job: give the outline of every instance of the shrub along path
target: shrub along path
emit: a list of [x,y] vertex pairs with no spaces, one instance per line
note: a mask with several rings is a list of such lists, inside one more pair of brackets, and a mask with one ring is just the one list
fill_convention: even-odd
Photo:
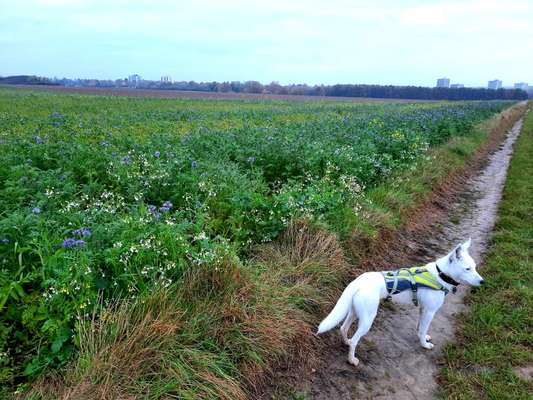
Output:
[[[461,286],[456,295],[450,295],[433,321],[430,330],[435,347],[432,351],[421,349],[416,336],[418,310],[410,306],[404,307],[396,305],[382,308],[371,331],[365,336],[358,347],[359,366],[355,368],[346,362],[347,349],[341,342],[337,329],[318,339],[322,344],[321,357],[307,369],[306,379],[302,379],[302,370],[292,377],[288,386],[293,386],[288,390],[297,398],[328,399],[390,399],[430,399],[435,397],[438,388],[435,376],[438,370],[437,362],[442,353],[444,345],[454,337],[456,314],[465,310],[464,299],[467,289]],[[479,265],[487,247],[489,236],[495,221],[513,145],[519,134],[522,124],[520,119],[509,132],[499,149],[491,154],[487,164],[464,184],[457,179],[442,193],[443,197],[435,201],[416,218],[412,218],[416,223],[404,229],[388,243],[373,252],[375,256],[369,257],[364,268],[378,270],[397,265],[417,265],[424,264],[448,252],[453,246],[469,237],[474,240],[470,252]],[[446,197],[450,200],[450,194],[457,196],[454,201],[446,206]],[[279,374],[291,376],[287,370]]]

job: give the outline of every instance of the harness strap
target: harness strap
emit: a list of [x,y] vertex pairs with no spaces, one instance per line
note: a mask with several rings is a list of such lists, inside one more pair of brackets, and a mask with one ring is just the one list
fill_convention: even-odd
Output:
[[398,284],[398,277],[400,270],[396,270],[395,272],[394,270],[394,279],[393,286],[390,292],[390,293],[394,294],[396,292]]
[[[392,295],[396,290],[398,282],[398,275],[399,271],[395,270],[394,272],[393,270],[393,286],[390,290],[388,286],[386,283],[386,287],[388,294],[386,298],[386,301],[391,301],[392,299]],[[391,275],[382,271],[383,277],[384,275],[385,280]]]
[[407,270],[409,275],[409,280],[411,285],[412,297],[412,301],[415,306],[418,306],[418,300],[417,295],[418,285],[411,271],[409,270]]

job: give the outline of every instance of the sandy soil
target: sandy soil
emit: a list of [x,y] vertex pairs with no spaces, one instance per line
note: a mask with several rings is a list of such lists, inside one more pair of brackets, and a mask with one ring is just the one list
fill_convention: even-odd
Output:
[[151,98],[180,99],[201,99],[224,100],[271,100],[294,101],[320,101],[353,102],[385,102],[404,103],[427,102],[436,102],[432,100],[385,99],[373,98],[322,96],[288,95],[237,93],[202,92],[192,91],[168,90],[146,89],[120,88],[91,88],[87,87],[83,88],[57,86],[35,85],[0,85],[0,87],[9,88],[18,88],[29,89],[37,91],[45,91],[72,94],[84,94],[110,96],[142,97]]
[[[448,295],[444,305],[433,320],[430,331],[435,347],[432,351],[421,348],[416,335],[416,328],[419,309],[412,306],[388,305],[382,307],[374,325],[358,346],[357,355],[361,362],[357,368],[347,364],[347,348],[342,344],[337,329],[320,338],[325,344],[322,356],[313,367],[311,373],[288,377],[295,391],[306,393],[311,399],[399,399],[434,399],[438,388],[435,377],[438,368],[436,362],[445,343],[453,339],[455,331],[455,316],[464,310],[463,299],[468,288],[461,286],[456,295]],[[411,252],[410,261],[414,264],[426,263],[448,252],[453,246],[469,237],[474,240],[470,252],[480,266],[490,233],[494,225],[513,145],[520,131],[521,119],[514,126],[498,150],[491,154],[485,167],[478,175],[471,177],[455,202],[449,209],[447,222],[433,225],[431,230],[434,234],[411,240],[406,252]]]

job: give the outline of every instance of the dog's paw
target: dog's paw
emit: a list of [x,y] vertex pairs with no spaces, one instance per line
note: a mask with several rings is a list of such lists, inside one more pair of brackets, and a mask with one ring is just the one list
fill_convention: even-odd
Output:
[[359,359],[357,357],[353,357],[349,356],[348,359],[348,363],[353,365],[354,366],[358,366],[359,364]]
[[431,336],[429,335],[427,335],[425,336],[426,342],[431,342],[432,340]]
[[434,344],[427,342],[421,344],[423,348],[428,349],[432,349],[434,348]]

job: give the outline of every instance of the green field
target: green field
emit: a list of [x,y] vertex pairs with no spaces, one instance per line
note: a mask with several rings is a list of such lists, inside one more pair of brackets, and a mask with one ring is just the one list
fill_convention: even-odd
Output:
[[429,190],[437,179],[462,164],[487,135],[474,127],[512,104],[508,102],[472,102],[417,104],[382,104],[138,99],[51,94],[1,88],[0,97],[0,384],[6,392],[31,390],[35,397],[56,398],[64,387],[74,387],[75,398],[113,398],[130,392],[149,398],[172,396],[180,398],[242,398],[274,365],[290,353],[295,339],[328,297],[328,288],[339,284],[348,269],[342,246],[356,232],[372,237],[380,227],[400,224],[401,211]]
[[531,108],[515,146],[499,211],[499,218],[492,235],[490,250],[486,257],[482,271],[487,285],[474,291],[467,299],[472,309],[463,316],[458,342],[448,346],[445,352],[445,367],[441,373],[446,398],[466,400],[475,399],[511,400],[532,399],[533,385],[529,376],[533,359],[533,226],[531,217],[533,213],[533,115]]

